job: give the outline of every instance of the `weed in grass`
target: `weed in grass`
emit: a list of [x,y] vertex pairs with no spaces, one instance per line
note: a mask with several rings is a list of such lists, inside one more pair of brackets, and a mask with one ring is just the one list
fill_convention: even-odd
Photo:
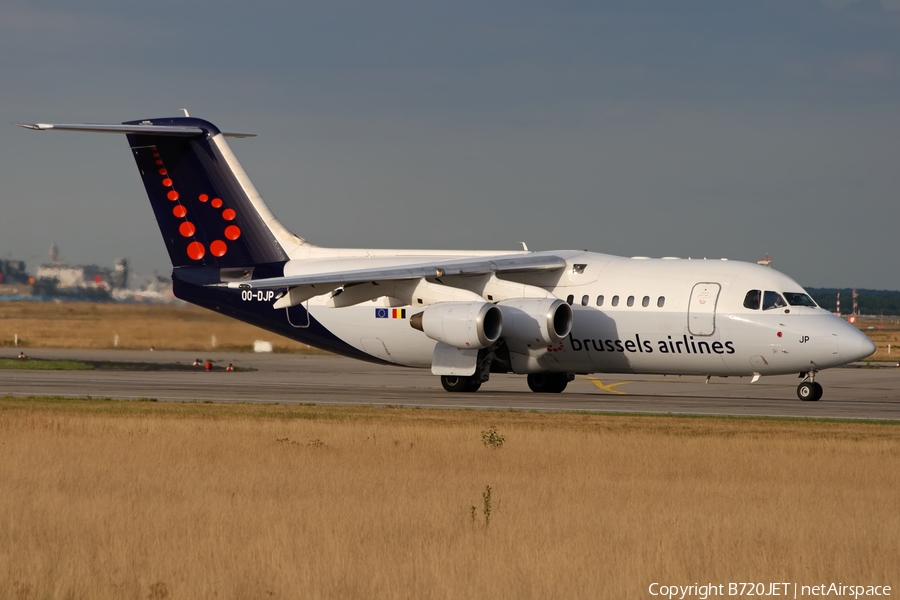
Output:
[[169,597],[169,592],[168,587],[163,581],[158,581],[150,585],[150,593],[147,597],[151,600],[164,600]]
[[31,585],[24,583],[20,581],[15,581],[13,584],[13,590],[16,600],[22,599],[21,600],[27,599],[31,595],[32,587]]
[[497,432],[497,427],[492,425],[488,430],[481,430],[481,438],[484,445],[494,449],[501,449],[505,441],[505,436]]
[[482,494],[483,506],[482,510],[484,517],[485,523],[485,527],[489,526],[492,513],[492,489],[490,486],[486,486],[484,491]]

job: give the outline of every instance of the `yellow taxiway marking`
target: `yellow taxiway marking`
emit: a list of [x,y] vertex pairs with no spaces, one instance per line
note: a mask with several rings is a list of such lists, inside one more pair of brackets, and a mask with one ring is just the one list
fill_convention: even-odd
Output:
[[621,381],[609,384],[605,384],[600,380],[596,378],[592,377],[587,378],[598,388],[609,393],[623,395],[627,395],[626,392],[613,389],[614,387],[630,383],[633,383],[630,381]]

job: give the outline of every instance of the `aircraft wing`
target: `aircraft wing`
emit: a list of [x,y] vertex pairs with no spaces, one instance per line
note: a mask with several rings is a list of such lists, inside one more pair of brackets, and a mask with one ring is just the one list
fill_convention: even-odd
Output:
[[438,278],[448,276],[474,276],[495,273],[514,273],[551,271],[565,269],[566,259],[562,256],[551,253],[520,254],[465,258],[456,260],[438,260],[393,267],[337,271],[231,282],[227,284],[229,288],[249,290],[254,289],[269,289],[304,286],[329,286],[333,289],[344,285],[376,281],[396,281],[423,278]]

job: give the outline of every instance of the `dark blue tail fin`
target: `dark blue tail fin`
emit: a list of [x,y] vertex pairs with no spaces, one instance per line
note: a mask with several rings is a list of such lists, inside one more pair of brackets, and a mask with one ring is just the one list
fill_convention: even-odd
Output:
[[287,261],[288,256],[271,229],[260,215],[260,208],[269,214],[230,151],[221,133],[213,124],[200,119],[184,117],[129,122],[125,125],[195,128],[204,132],[199,134],[147,133],[128,133],[127,137],[174,267],[202,265],[223,268]]

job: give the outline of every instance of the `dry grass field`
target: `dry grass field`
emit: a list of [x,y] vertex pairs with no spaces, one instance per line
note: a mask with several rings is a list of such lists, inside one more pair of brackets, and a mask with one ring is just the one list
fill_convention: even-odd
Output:
[[12,346],[17,334],[20,346],[52,348],[101,348],[146,349],[152,346],[157,349],[188,350],[210,350],[214,349],[251,350],[254,341],[260,339],[272,342],[276,351],[308,352],[308,346],[196,306],[185,304],[166,305],[134,304],[3,302],[0,306],[0,346]]
[[72,401],[0,398],[0,598],[646,598],[650,582],[673,584],[788,581],[814,585],[824,582],[900,585],[900,427],[892,424],[745,419],[644,417],[500,412]]

